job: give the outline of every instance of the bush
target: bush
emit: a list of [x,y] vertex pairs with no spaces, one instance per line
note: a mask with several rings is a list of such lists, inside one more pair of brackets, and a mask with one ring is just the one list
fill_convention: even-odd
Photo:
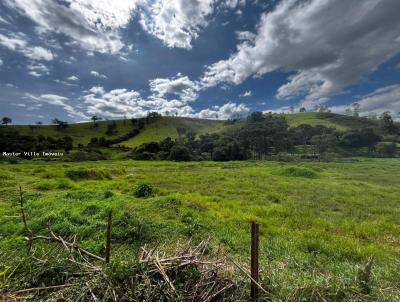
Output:
[[376,150],[380,156],[387,157],[394,157],[396,156],[398,152],[396,144],[392,142],[392,143],[385,142],[381,142],[376,145]]
[[103,160],[107,158],[99,151],[88,151],[90,152],[82,151],[78,151],[76,152],[70,153],[68,157],[67,156],[66,161],[78,162],[85,161],[92,161]]
[[115,194],[111,191],[106,191],[104,194],[104,198],[108,199],[109,198],[113,197],[114,195]]
[[138,185],[137,185],[134,191],[134,196],[140,198],[144,197],[148,197],[152,195],[154,190],[152,186],[148,184],[140,184]]
[[169,159],[175,161],[187,161],[191,160],[191,156],[188,148],[182,145],[174,145],[171,149],[169,156]]

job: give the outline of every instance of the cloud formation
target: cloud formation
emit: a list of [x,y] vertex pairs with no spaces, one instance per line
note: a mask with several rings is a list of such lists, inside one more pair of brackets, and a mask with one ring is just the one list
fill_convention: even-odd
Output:
[[160,78],[154,79],[149,81],[150,90],[158,97],[163,97],[168,95],[172,95],[177,96],[184,102],[190,102],[196,100],[198,96],[199,87],[197,83],[190,80],[187,76],[183,76],[179,74],[175,77],[170,79],[166,78]]
[[68,81],[76,82],[80,80],[77,76],[73,75],[67,78]]
[[28,74],[34,77],[39,77],[50,74],[50,72],[49,68],[45,65],[41,63],[33,63],[28,65],[27,64]]
[[141,16],[140,22],[144,30],[145,30],[159,39],[167,46],[172,48],[175,47],[188,49],[192,49],[192,42],[198,37],[200,32],[207,26],[210,21],[210,17],[216,10],[216,8],[228,9],[232,9],[245,4],[245,0],[154,0],[143,0]]
[[37,103],[36,109],[39,109],[43,103],[48,103],[46,104],[58,106],[62,108],[67,112],[68,116],[72,118],[77,117],[85,119],[87,119],[87,116],[72,106],[72,105],[68,104],[69,100],[69,99],[63,96],[61,96],[53,94],[47,94],[35,95],[27,93],[25,97],[34,101]]
[[90,74],[95,77],[105,79],[107,79],[107,76],[103,74],[100,74],[99,72],[93,70],[89,72],[91,73]]
[[[400,119],[400,84],[396,84],[380,88],[369,94],[360,98],[360,99],[356,101],[360,104],[360,114],[363,115],[375,114],[379,115],[386,111],[390,112],[395,119]],[[345,110],[350,106],[333,106],[331,109],[335,112],[341,113],[345,113]]]
[[54,57],[51,51],[45,48],[38,46],[33,46],[29,44],[28,39],[26,35],[22,33],[14,33],[8,32],[10,33],[4,34],[0,33],[0,45],[12,51],[15,51],[21,54],[30,59],[35,60],[51,61]]
[[207,67],[202,80],[202,85],[206,87],[212,87],[224,82],[235,84],[240,84],[248,78],[261,76],[276,70],[294,72],[287,83],[278,89],[277,98],[288,99],[299,96],[304,98],[304,105],[310,107],[315,103],[323,102],[375,70],[383,63],[400,51],[400,19],[398,15],[400,8],[400,1],[394,0],[366,0],[361,2],[357,0],[339,1],[315,0],[308,1],[290,0],[283,0],[274,10],[263,14],[257,28],[254,39],[248,34],[240,34],[244,40],[237,47],[237,52],[225,60],[219,61]]
[[152,95],[145,100],[140,93],[134,90],[118,89],[107,91],[102,86],[95,86],[90,89],[83,97],[84,102],[87,106],[87,114],[100,115],[112,117],[143,117],[149,112],[157,112],[163,115],[178,116],[193,117],[213,119],[225,119],[233,117],[238,117],[250,110],[243,104],[228,103],[220,107],[215,105],[212,109],[206,109],[196,113],[193,108],[183,101],[174,99],[170,100]]
[[244,97],[248,97],[252,96],[252,91],[248,90],[250,91],[245,91],[244,93],[239,95],[239,97],[244,98]]
[[38,33],[45,34],[57,33],[62,34],[70,38],[70,45],[75,45],[83,48],[89,51],[114,54],[120,51],[125,46],[119,33],[119,29],[127,26],[131,18],[133,12],[137,6],[139,0],[115,0],[111,1],[105,0],[67,0],[63,1],[45,0],[6,0],[8,6],[20,12],[32,20],[36,24]]
[[194,115],[195,117],[207,119],[217,119],[224,120],[232,118],[236,118],[243,117],[243,115],[249,112],[250,110],[246,105],[242,104],[238,104],[230,102],[229,102],[221,106],[215,106],[211,109],[205,109]]

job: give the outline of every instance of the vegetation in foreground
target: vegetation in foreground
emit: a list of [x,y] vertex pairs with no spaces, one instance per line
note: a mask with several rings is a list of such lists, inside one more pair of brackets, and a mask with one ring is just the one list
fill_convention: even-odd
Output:
[[[327,163],[310,162],[298,164],[272,162],[191,162],[187,163],[127,161],[108,161],[81,163],[45,162],[24,162],[16,165],[1,163],[0,170],[0,249],[3,255],[0,270],[0,285],[3,291],[46,285],[55,285],[65,278],[65,262],[59,258],[40,267],[39,274],[33,262],[23,262],[27,254],[22,222],[18,216],[18,186],[21,185],[25,193],[28,223],[34,234],[45,234],[47,224],[51,223],[54,232],[67,238],[77,234],[82,247],[96,254],[104,255],[104,238],[108,209],[114,210],[113,249],[110,278],[115,282],[130,272],[129,258],[134,262],[141,246],[162,246],[165,251],[174,249],[177,241],[186,241],[190,237],[194,243],[212,235],[212,250],[230,255],[245,266],[249,261],[249,222],[255,220],[261,223],[261,255],[262,283],[269,293],[265,298],[275,301],[398,301],[400,297],[400,204],[400,162],[396,159],[350,159],[345,162]],[[375,257],[371,278],[367,283],[361,272],[371,255]],[[48,255],[53,246],[45,243],[34,245],[36,256]]]

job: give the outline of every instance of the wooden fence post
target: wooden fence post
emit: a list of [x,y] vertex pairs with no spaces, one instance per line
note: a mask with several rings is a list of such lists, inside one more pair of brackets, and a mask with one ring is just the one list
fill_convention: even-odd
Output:
[[105,256],[106,263],[108,263],[110,262],[111,252],[111,241],[112,223],[112,208],[109,212],[108,217],[108,221],[106,239],[106,258]]
[[30,236],[32,232],[31,231],[28,226],[27,222],[27,218],[26,217],[24,205],[23,194],[21,186],[19,186],[20,200],[19,199],[21,215],[24,226],[25,232]]
[[258,286],[255,282],[259,283],[259,224],[256,222],[252,222],[251,225],[251,276],[253,280],[251,282],[251,301],[258,301],[259,294],[258,290]]

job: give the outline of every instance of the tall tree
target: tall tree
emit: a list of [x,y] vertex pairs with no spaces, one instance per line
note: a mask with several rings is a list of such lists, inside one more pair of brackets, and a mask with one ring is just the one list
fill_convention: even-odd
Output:
[[353,112],[353,116],[355,117],[359,117],[359,114],[361,106],[358,102],[354,102],[352,105]]
[[93,127],[97,127],[98,126],[97,121],[100,120],[100,119],[101,118],[96,115],[95,115],[91,117],[91,119],[93,122]]
[[2,124],[7,126],[7,125],[12,123],[12,119],[8,117],[3,117],[1,122]]
[[390,113],[390,111],[384,111],[380,117],[381,121],[381,125],[382,131],[386,134],[397,134],[399,131],[398,127],[395,124]]

